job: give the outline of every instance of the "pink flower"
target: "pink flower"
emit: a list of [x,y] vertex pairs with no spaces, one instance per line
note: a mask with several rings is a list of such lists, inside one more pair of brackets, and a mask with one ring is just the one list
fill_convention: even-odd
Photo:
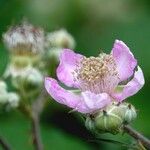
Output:
[[[56,80],[48,77],[45,78],[45,87],[47,91],[51,96],[53,98],[58,102],[62,104],[66,105],[76,111],[83,113],[90,113],[88,114],[94,113],[101,109],[105,107],[113,101],[117,101],[120,102],[124,100],[128,97],[133,95],[141,89],[144,84],[144,79],[142,71],[139,66],[137,68],[137,61],[132,54],[127,46],[122,41],[116,40],[114,44],[113,48],[110,54],[103,53],[96,57],[86,57],[82,55],[78,54],[71,50],[65,49],[62,53],[60,57],[60,63],[57,69],[57,76],[59,80],[67,86],[75,88],[72,90],[67,90],[61,87]],[[123,83],[128,82],[125,84]]]

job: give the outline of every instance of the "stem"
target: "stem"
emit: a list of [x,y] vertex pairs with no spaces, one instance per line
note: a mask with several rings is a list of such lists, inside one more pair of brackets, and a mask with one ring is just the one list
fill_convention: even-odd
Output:
[[1,137],[0,138],[0,143],[1,147],[5,150],[11,150],[11,149],[7,142]]
[[40,133],[39,117],[39,116],[33,113],[32,120],[32,129],[33,139],[33,143],[35,147],[35,150],[43,150],[43,146]]
[[134,138],[139,141],[148,149],[150,149],[150,140],[149,139],[145,137],[134,129],[128,125],[124,125],[123,129],[124,131],[125,132]]
[[44,107],[44,105],[47,99],[46,98],[47,92],[46,94],[45,90],[42,90],[42,91],[39,97],[33,102],[32,107],[32,118],[31,116],[32,122],[32,126],[33,142],[36,150],[43,150],[43,146],[41,138],[40,131],[39,118],[40,114],[42,111]]

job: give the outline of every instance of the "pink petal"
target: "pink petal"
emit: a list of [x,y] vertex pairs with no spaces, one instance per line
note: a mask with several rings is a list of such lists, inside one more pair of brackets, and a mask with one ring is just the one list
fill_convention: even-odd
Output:
[[58,82],[55,79],[47,77],[45,79],[45,87],[47,91],[51,96],[54,99],[58,102],[62,104],[69,106],[67,107],[75,108],[80,102],[80,97],[64,89],[60,86],[59,86]]
[[145,82],[144,79],[143,73],[140,67],[138,67],[138,71],[135,72],[134,77],[131,81],[126,84],[128,85],[125,85],[122,92],[117,93],[113,93],[112,97],[118,101],[122,101],[128,97],[133,95],[137,93],[143,86]]
[[48,77],[46,78],[45,79],[45,87],[47,91],[51,96],[54,99],[58,102],[67,106],[71,108],[73,108],[73,110],[86,114],[87,113],[92,113],[99,109],[103,108],[104,107],[110,102],[110,98],[106,93],[98,94],[97,95],[93,93],[89,92],[83,92],[82,94],[78,95],[74,94],[71,92],[66,90],[59,86],[58,82],[54,79]]
[[73,51],[68,49],[64,49],[64,50],[61,55],[60,58],[60,63],[57,69],[57,76],[60,81],[66,85],[72,87],[78,87],[78,83],[74,81],[74,78],[73,73],[75,73],[74,71],[76,68],[77,63],[80,61],[83,56],[79,54],[77,54]]
[[45,87],[47,91],[51,96],[51,97],[59,103],[63,104],[71,108],[76,111],[83,113],[87,113],[89,110],[89,108],[83,103],[81,95],[77,95],[71,92],[64,89],[60,86],[59,86],[58,82],[54,79],[48,77],[46,78],[45,79]]
[[83,100],[85,104],[87,107],[88,108],[89,108],[87,113],[90,113],[95,112],[100,109],[103,108],[111,102],[111,100],[108,94],[106,93],[97,94],[89,92],[90,91],[85,91],[87,92],[82,92]]
[[137,64],[137,60],[134,57],[130,50],[126,45],[124,42],[117,40],[116,40],[113,47],[112,52],[112,54],[116,62],[119,74],[120,80],[121,81],[125,80],[132,76],[134,72],[134,70]]

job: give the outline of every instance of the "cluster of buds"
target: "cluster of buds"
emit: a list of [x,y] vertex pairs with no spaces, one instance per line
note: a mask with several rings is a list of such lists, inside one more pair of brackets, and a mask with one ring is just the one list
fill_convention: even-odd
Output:
[[[25,99],[23,98],[26,97],[26,99],[34,99],[36,95],[37,96],[38,96],[43,84],[43,75],[41,71],[43,62],[42,60],[45,53],[44,48],[45,50],[45,35],[43,29],[34,26],[25,21],[24,21],[19,25],[17,25],[9,28],[7,32],[3,34],[3,36],[4,42],[9,52],[9,57],[10,57],[8,65],[4,74],[4,78],[12,77],[11,78],[11,82],[13,86],[18,92],[19,96],[20,95],[21,99]],[[14,101],[15,97],[17,99],[14,94],[10,93],[11,94],[10,101]]]
[[3,39],[6,46],[9,52],[9,56],[10,58],[9,63],[4,74],[4,78],[12,77],[11,78],[11,82],[13,86],[16,90],[20,92],[19,94],[21,95],[25,95],[26,99],[35,99],[35,96],[39,95],[40,91],[42,88],[43,84],[43,80],[44,74],[48,74],[47,73],[51,67],[47,65],[49,64],[45,61],[47,60],[51,60],[51,64],[55,64],[55,62],[57,62],[59,56],[62,51],[63,48],[74,48],[75,44],[75,41],[73,37],[64,29],[48,33],[46,36],[42,28],[36,27],[32,25],[26,21],[24,21],[20,24],[15,26],[10,27],[7,32],[3,34]]
[[46,43],[48,50],[48,57],[50,58],[54,58],[54,56],[57,60],[58,61],[60,54],[61,53],[63,48],[69,48],[74,49],[75,47],[75,41],[71,34],[69,34],[65,29],[61,29],[53,32],[48,33],[46,37]]
[[13,80],[13,83],[14,87],[18,89],[19,90],[21,88],[26,91],[29,92],[33,92],[35,90],[40,90],[43,82],[43,76],[41,72],[37,69],[30,66],[26,68],[21,72],[15,76],[14,75],[12,82]]
[[7,90],[7,86],[5,82],[4,81],[0,81],[0,90],[1,88],[0,92],[0,96],[1,94],[0,99],[0,103],[3,107],[4,105],[8,107],[6,108],[11,107],[9,108],[14,108],[18,107],[19,103],[19,101],[20,99],[18,94],[14,92],[8,92]]
[[113,103],[109,105],[104,109],[100,111],[92,116],[88,116],[86,119],[86,123],[85,124],[87,128],[93,131],[95,131],[99,133],[104,133],[109,132],[113,134],[115,134],[121,131],[121,129],[124,124],[128,124],[130,123],[136,118],[137,114],[135,109],[134,106],[128,103],[119,103],[113,102]]
[[44,52],[44,48],[45,40],[44,31],[40,28],[35,27],[32,25],[26,22],[22,22],[21,24],[14,27],[10,27],[8,31],[3,35],[4,42],[10,53],[10,62],[6,70],[5,74],[6,78],[8,76],[14,76],[19,72],[30,66],[38,66],[41,61],[40,61]]

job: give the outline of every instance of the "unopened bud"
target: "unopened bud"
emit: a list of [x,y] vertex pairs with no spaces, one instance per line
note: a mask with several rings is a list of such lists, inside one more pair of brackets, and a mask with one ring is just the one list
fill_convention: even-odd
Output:
[[89,117],[87,117],[85,123],[86,128],[89,130],[94,132],[95,131],[95,127],[94,120],[93,120]]
[[42,29],[40,28],[35,27],[30,24],[26,22],[24,22],[21,24],[16,26],[10,27],[8,31],[3,35],[4,41],[10,52],[14,54],[21,55],[32,55],[43,52],[44,46],[44,33]]
[[105,110],[101,111],[96,115],[95,120],[95,126],[99,133],[103,132],[101,133],[109,132],[113,134],[114,134],[118,133],[120,129],[123,122],[122,113],[120,107],[114,103],[110,104],[112,105],[107,106],[107,108]]
[[15,93],[11,92],[9,93],[8,94],[8,103],[10,107],[14,108],[18,107],[19,103],[19,99],[20,101],[19,96],[19,95]]
[[121,109],[124,109],[124,121],[125,123],[129,123],[133,121],[137,116],[136,110],[134,106],[128,103],[123,103],[119,106],[123,108]]
[[8,96],[7,92],[3,93],[0,93],[1,94],[0,97],[0,104],[4,104],[8,102]]
[[47,46],[51,48],[51,47],[64,48],[69,48],[73,49],[75,46],[75,41],[73,37],[72,38],[71,34],[70,34],[64,29],[63,29],[56,31],[52,32],[47,35]]
[[5,93],[6,93],[7,89],[7,86],[5,82],[1,80],[0,83],[0,94]]
[[24,90],[30,91],[31,89],[31,91],[34,90],[39,89],[39,86],[40,88],[43,82],[43,76],[39,70],[35,68],[31,67],[29,67],[21,71],[20,74],[19,74],[13,78],[12,79],[13,84],[16,88],[20,88],[21,85],[23,89],[24,87]]
[[60,48],[51,48],[48,52],[47,57],[51,60],[55,59],[58,63],[60,56],[60,55],[62,51],[62,49]]

